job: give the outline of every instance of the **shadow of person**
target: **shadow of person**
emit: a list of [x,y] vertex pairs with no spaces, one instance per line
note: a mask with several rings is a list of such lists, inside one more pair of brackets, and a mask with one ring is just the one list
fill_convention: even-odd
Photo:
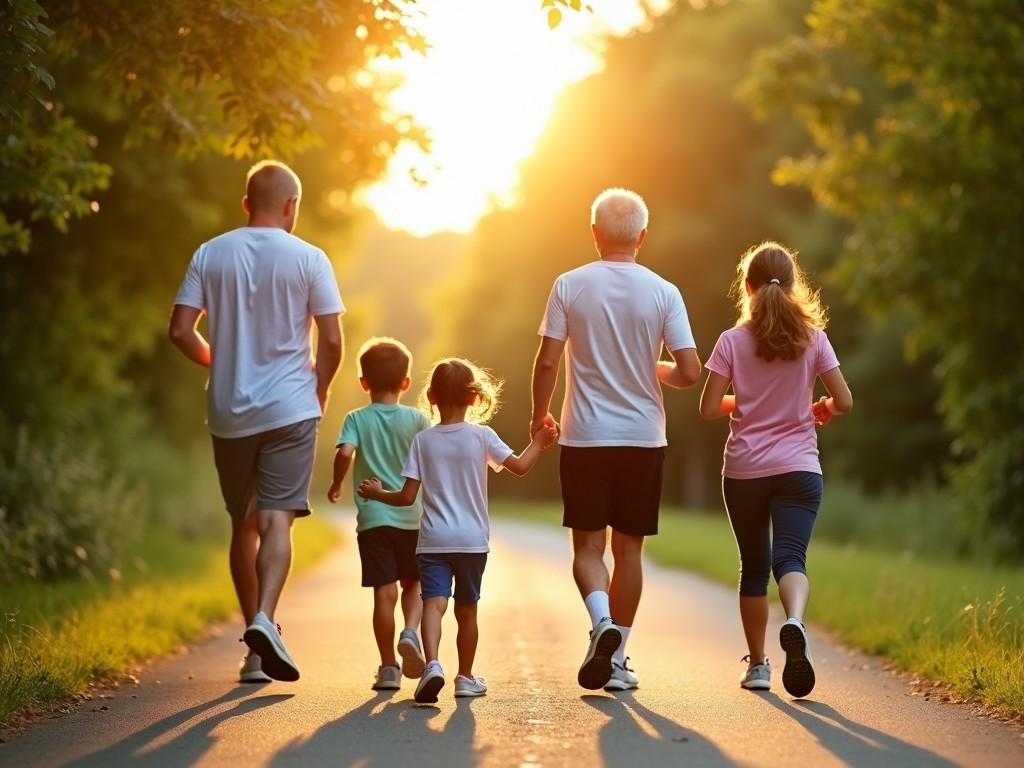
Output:
[[840,760],[851,766],[910,766],[953,767],[957,764],[926,749],[901,740],[891,735],[847,718],[830,705],[807,699],[785,700],[773,693],[764,693],[758,696],[767,703],[795,720]]
[[614,697],[589,694],[580,697],[583,701],[609,717],[608,722],[601,727],[598,736],[600,750],[606,766],[647,765],[672,765],[687,764],[724,768],[735,765],[710,740],[651,710],[637,701],[632,692],[621,692]]
[[[228,719],[291,699],[295,694],[278,694],[251,697],[263,687],[240,687],[233,688],[218,698],[178,712],[128,736],[115,744],[77,759],[67,764],[71,768],[97,768],[143,761],[148,766],[195,764],[215,742],[211,734],[217,726]],[[199,720],[166,743],[147,751],[146,747],[195,717]],[[201,716],[230,701],[239,701],[235,706],[206,717]]]
[[306,739],[297,739],[284,747],[269,761],[272,768],[302,765],[360,766],[364,768],[410,764],[444,765],[448,768],[471,768],[478,764],[484,752],[474,747],[476,720],[468,699],[456,699],[455,707],[442,728],[433,727],[431,721],[441,715],[443,710],[438,706],[415,706],[410,699],[391,701],[393,692],[380,692],[361,705],[336,720],[326,723]]

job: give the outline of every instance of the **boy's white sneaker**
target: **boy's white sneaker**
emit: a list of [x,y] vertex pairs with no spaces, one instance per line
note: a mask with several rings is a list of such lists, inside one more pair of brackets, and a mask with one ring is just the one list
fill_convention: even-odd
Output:
[[740,683],[741,687],[748,690],[770,690],[771,668],[767,656],[761,664],[750,665],[750,656],[746,655],[741,661],[748,663],[748,667],[741,676]]
[[262,671],[262,666],[260,657],[255,653],[250,650],[248,654],[242,660],[239,667],[239,681],[243,683],[268,683],[273,680]]
[[[621,664],[613,661],[611,676],[603,688],[607,691],[622,691],[638,689],[638,678],[634,671],[628,668],[627,664]],[[629,661],[628,656],[626,661]]]
[[401,683],[401,669],[396,665],[381,665],[378,668],[372,689],[377,691],[386,690],[399,690]]
[[477,676],[467,677],[459,674],[455,679],[455,697],[477,697],[486,695],[488,689],[486,681],[484,678]]
[[790,618],[780,628],[780,645],[786,653],[786,660],[782,676],[783,684],[787,692],[797,698],[805,697],[813,690],[816,681],[812,655],[809,646],[809,640],[804,626],[798,619]]
[[612,656],[619,647],[622,639],[621,633],[610,617],[604,617],[590,633],[590,640],[587,653],[578,673],[578,682],[581,687],[591,690],[596,690],[605,686],[609,681],[612,675]]
[[408,678],[416,679],[422,676],[426,664],[419,638],[414,630],[403,628],[397,645],[397,649],[402,659],[401,672]]
[[445,683],[443,670],[439,662],[435,660],[427,663],[414,694],[414,702],[419,703],[436,703],[438,699],[438,693],[443,687]]
[[280,627],[272,623],[264,613],[260,611],[245,631],[243,639],[250,649],[260,657],[262,671],[274,680],[295,681],[299,679],[299,670],[287,651],[282,641]]

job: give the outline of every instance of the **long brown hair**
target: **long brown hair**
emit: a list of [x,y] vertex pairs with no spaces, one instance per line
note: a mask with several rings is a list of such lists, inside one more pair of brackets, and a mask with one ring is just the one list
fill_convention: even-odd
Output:
[[438,361],[435,365],[420,398],[420,406],[433,418],[433,409],[427,397],[428,388],[437,404],[457,407],[469,404],[465,420],[482,425],[490,420],[498,410],[503,382],[484,369],[467,360],[458,358],[449,358]]
[[775,359],[794,360],[810,345],[813,329],[825,329],[827,322],[827,310],[821,303],[819,293],[810,286],[793,253],[778,243],[767,241],[748,250],[740,260],[732,290],[740,313],[737,325],[746,324],[754,334],[756,341],[756,354],[769,362]]

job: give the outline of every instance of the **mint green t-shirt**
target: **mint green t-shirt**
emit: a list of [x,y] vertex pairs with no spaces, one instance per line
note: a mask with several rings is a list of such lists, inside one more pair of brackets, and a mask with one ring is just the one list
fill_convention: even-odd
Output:
[[[354,490],[365,479],[378,477],[386,490],[400,490],[405,482],[402,471],[415,435],[431,426],[428,417],[419,410],[399,404],[372,403],[346,415],[337,444],[350,444],[356,448],[353,475]],[[357,532],[377,527],[388,526],[410,530],[418,529],[422,510],[420,498],[410,507],[393,507],[380,502],[364,499],[354,492],[354,499],[357,510]]]

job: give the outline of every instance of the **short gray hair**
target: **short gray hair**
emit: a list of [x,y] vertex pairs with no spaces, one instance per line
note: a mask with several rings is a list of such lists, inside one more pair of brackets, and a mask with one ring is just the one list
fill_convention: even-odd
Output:
[[595,199],[591,208],[591,223],[606,242],[618,244],[635,244],[641,233],[648,225],[649,215],[647,207],[642,197],[633,191],[621,188],[609,188],[599,194]]

